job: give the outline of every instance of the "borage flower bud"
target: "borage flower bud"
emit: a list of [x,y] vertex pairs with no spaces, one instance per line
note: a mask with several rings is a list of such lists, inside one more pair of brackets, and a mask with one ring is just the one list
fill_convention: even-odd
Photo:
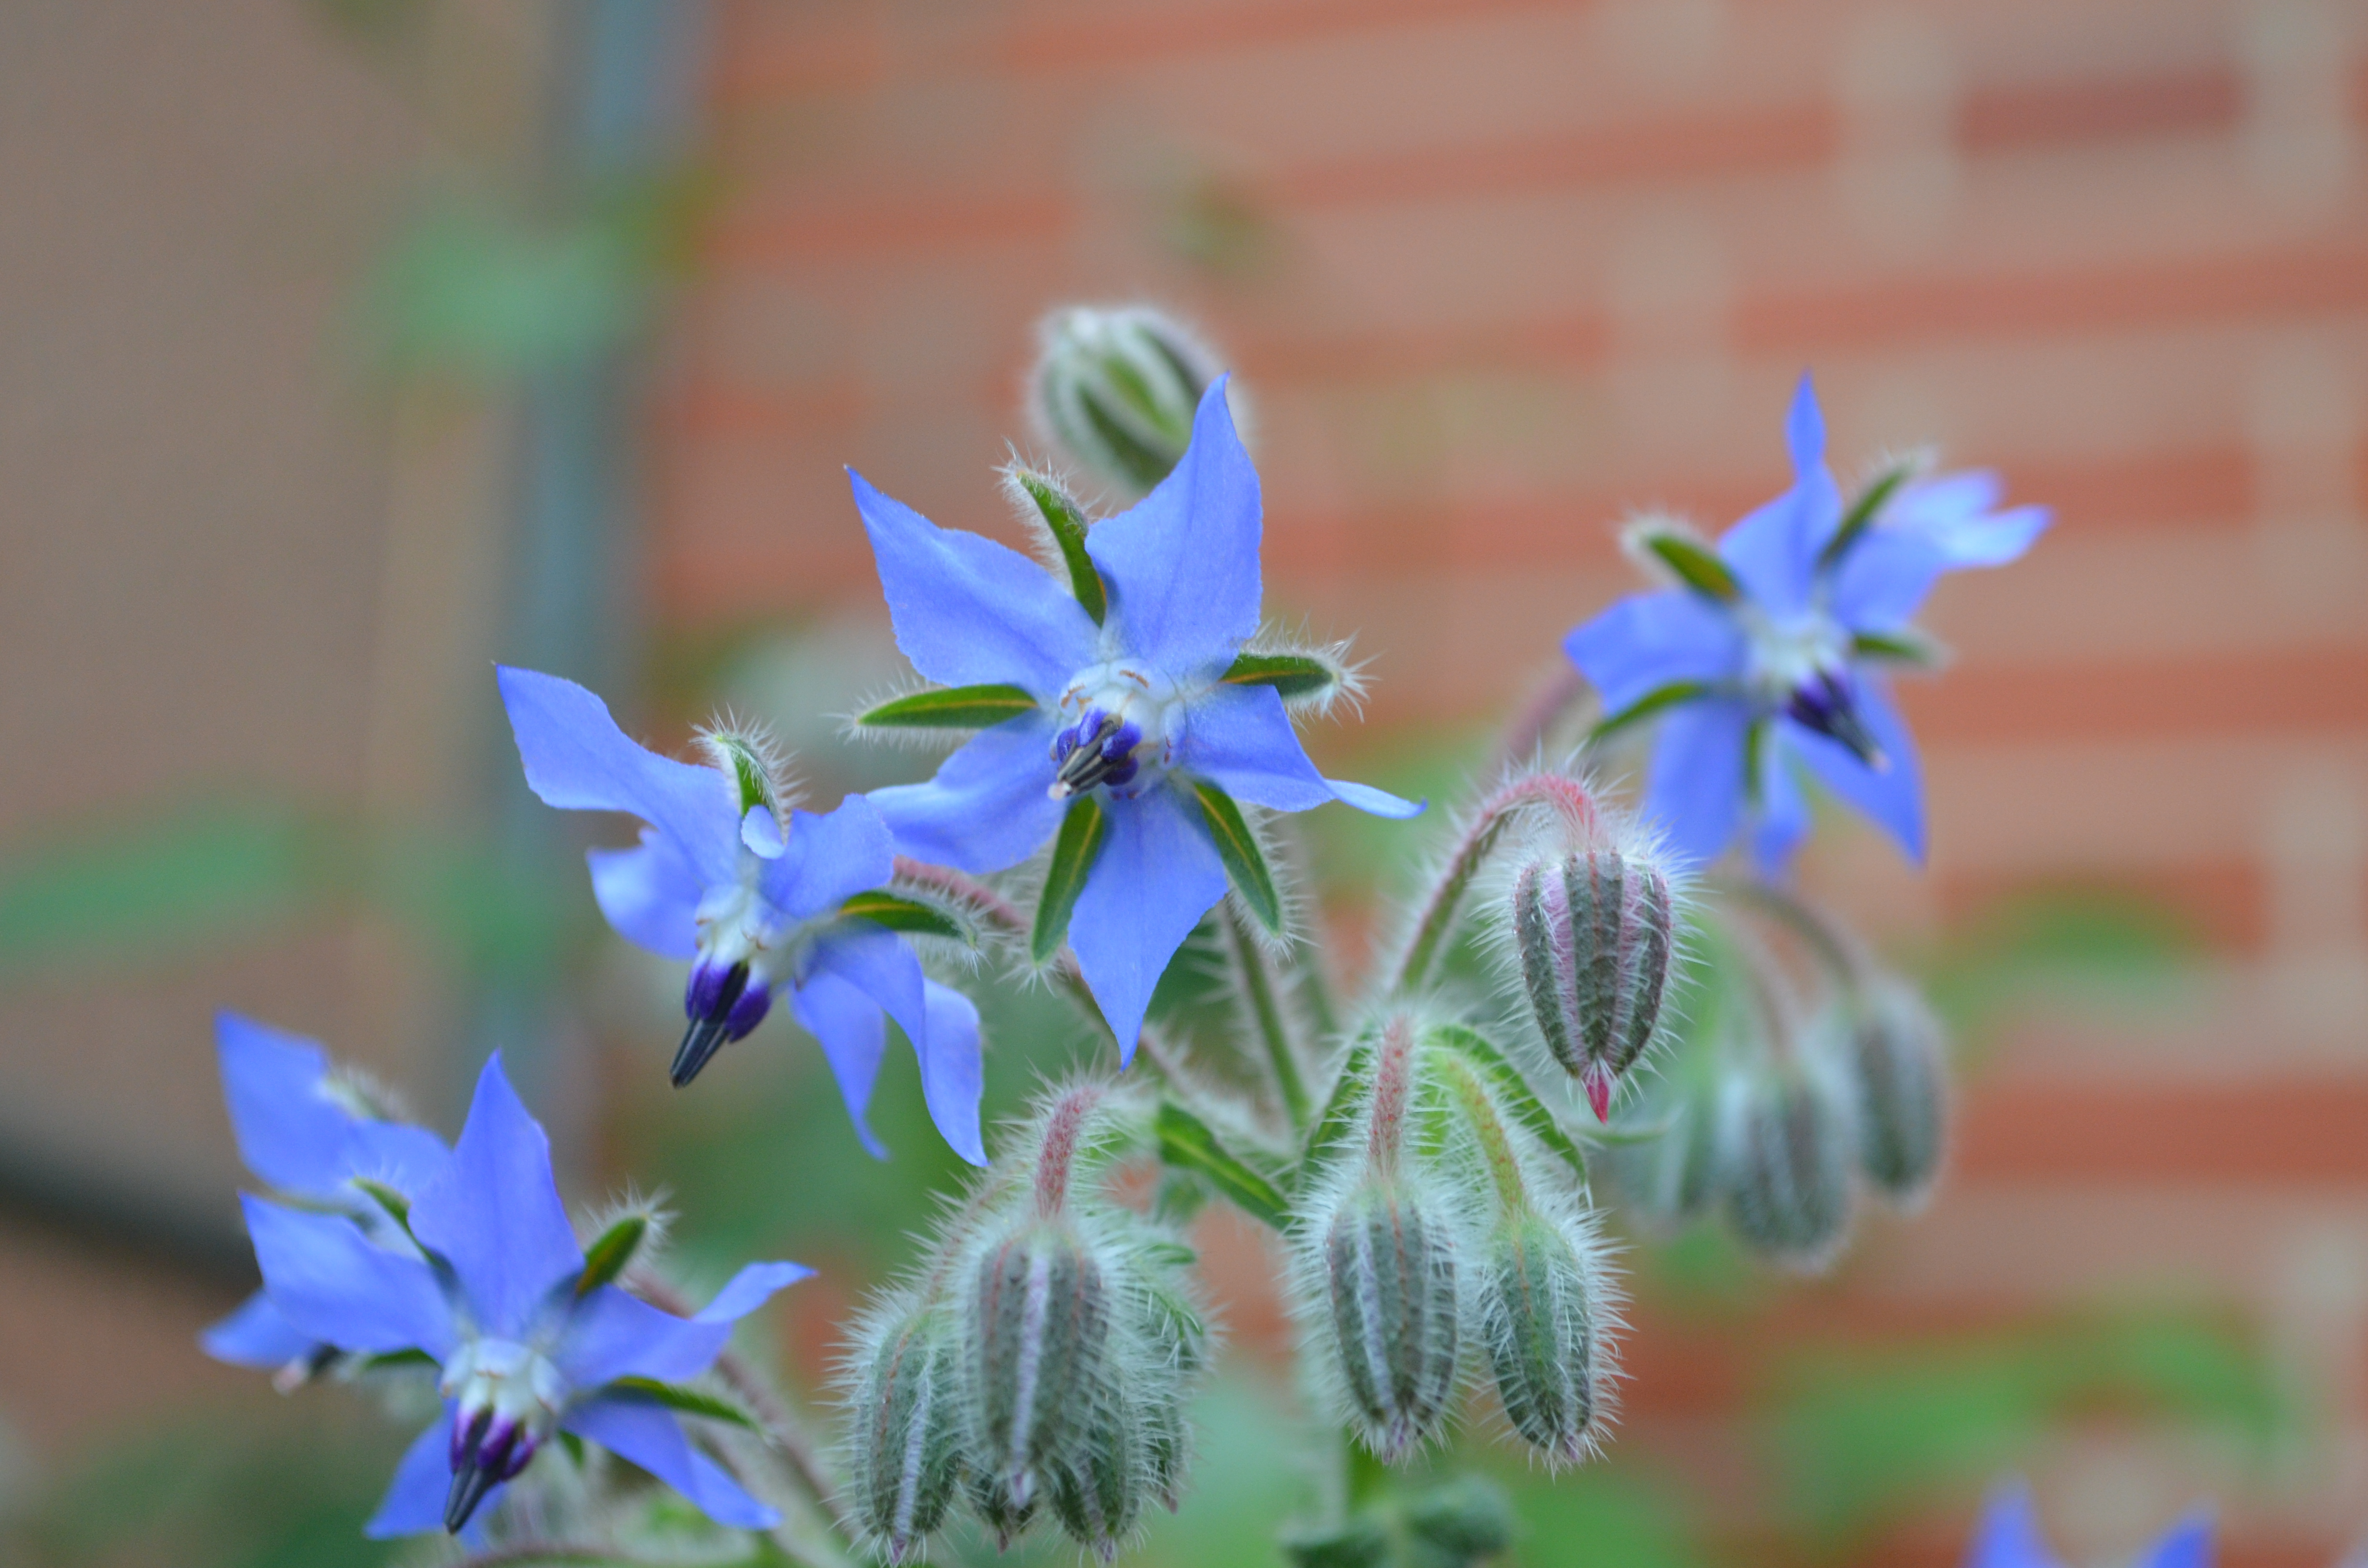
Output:
[[1188,446],[1197,404],[1221,369],[1213,355],[1196,336],[1156,309],[1134,304],[1108,310],[1078,306],[1049,314],[1040,325],[1040,358],[1031,380],[1031,408],[1044,432],[1099,481],[1133,495],[1146,493],[1177,466]]
[[1441,1209],[1395,1180],[1370,1178],[1339,1205],[1324,1234],[1320,1251],[1332,1358],[1338,1366],[1351,1420],[1368,1448],[1393,1463],[1440,1432],[1452,1405],[1459,1372],[1458,1256],[1452,1223]]
[[890,1319],[856,1367],[849,1405],[856,1416],[849,1449],[851,1485],[857,1517],[891,1562],[907,1562],[941,1522],[962,1477],[963,1465],[960,1351],[948,1312],[926,1307]]
[[1112,1559],[1121,1540],[1133,1528],[1142,1512],[1143,1483],[1149,1475],[1149,1433],[1133,1402],[1113,1388],[1094,1402],[1078,1425],[1077,1437],[1052,1476],[1050,1503],[1055,1517],[1073,1540],[1094,1551],[1106,1562]]
[[1593,1447],[1600,1428],[1602,1403],[1595,1302],[1600,1293],[1585,1237],[1575,1240],[1546,1217],[1533,1213],[1508,1219],[1491,1238],[1480,1274],[1481,1324],[1505,1415],[1517,1432],[1554,1464],[1579,1462]]
[[1651,1043],[1660,1015],[1673,938],[1672,892],[1668,875],[1645,851],[1604,846],[1532,861],[1517,874],[1511,893],[1512,927],[1525,991],[1544,1041],[1562,1067],[1577,1078],[1600,1121],[1608,1119],[1613,1085]]
[[1110,1319],[1110,1288],[1103,1268],[1065,1221],[1030,1216],[987,1246],[979,1258],[973,1285],[969,1337],[972,1459],[989,1493],[1000,1490],[1008,1517],[1022,1520],[1037,1500],[1041,1483],[1055,1474],[1055,1460],[1075,1449],[1108,1382],[1105,1362]]
[[1510,1503],[1499,1487],[1483,1476],[1468,1473],[1418,1494],[1407,1501],[1405,1511],[1407,1528],[1415,1550],[1407,1561],[1430,1568],[1462,1568],[1497,1557],[1512,1546],[1516,1521]]
[[1748,1246],[1793,1267],[1812,1271],[1824,1267],[1846,1234],[1850,1214],[1850,1170],[1856,1154],[1857,1134],[1846,1089],[1823,1062],[1807,1058],[1742,1070],[1725,1085],[1720,1131],[1722,1176],[1735,1229]]
[[1866,984],[1850,1034],[1850,1075],[1857,1092],[1860,1165],[1873,1184],[1895,1203],[1913,1208],[1927,1197],[1940,1166],[1944,1144],[1947,1082],[1942,1028],[1915,988],[1897,976],[1881,975]]

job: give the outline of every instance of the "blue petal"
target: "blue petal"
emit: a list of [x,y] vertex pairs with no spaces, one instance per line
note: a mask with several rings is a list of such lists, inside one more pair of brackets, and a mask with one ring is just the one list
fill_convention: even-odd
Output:
[[705,890],[698,873],[674,846],[673,841],[654,829],[644,829],[640,846],[631,849],[593,849],[586,853],[597,903],[614,931],[632,943],[666,959],[689,960],[698,951],[697,909]]
[[962,993],[933,982],[924,983],[928,1033],[919,1051],[925,1099],[932,1119],[951,1147],[970,1165],[985,1165],[979,1111],[983,1095],[983,1065],[979,1016],[973,1004]]
[[1912,861],[1922,864],[1926,852],[1920,766],[1913,738],[1879,678],[1861,671],[1855,676],[1856,702],[1859,714],[1888,764],[1880,770],[1869,767],[1840,744],[1784,720],[1779,722],[1780,732],[1826,786],[1890,832]]
[[902,504],[883,494],[850,469],[855,500],[871,540],[898,646],[923,676],[947,686],[1016,683],[1050,706],[1078,670],[1097,663],[1098,627],[1064,585],[1032,560],[978,534],[940,528]]
[[1163,786],[1135,800],[1110,801],[1108,838],[1079,895],[1070,926],[1070,941],[1087,982],[1121,1048],[1121,1066],[1131,1062],[1153,989],[1177,949],[1227,888],[1224,869],[1198,817],[1198,807],[1183,801],[1175,789]]
[[1797,477],[1792,489],[1736,524],[1719,541],[1719,553],[1754,600],[1772,615],[1786,618],[1808,608],[1819,554],[1838,528],[1841,513],[1839,492],[1822,460],[1825,432],[1809,377],[1804,376],[1789,417],[1787,434]]
[[[450,1456],[454,1406],[448,1401],[442,1413],[406,1450],[376,1514],[363,1526],[366,1538],[378,1540],[443,1529],[445,1507],[452,1478]],[[482,1503],[471,1524],[490,1517],[498,1498],[498,1489]]]
[[1690,589],[1672,589],[1623,598],[1567,635],[1563,645],[1567,656],[1595,687],[1606,712],[1618,712],[1658,687],[1679,681],[1721,682],[1740,676],[1748,650],[1744,634],[1728,611]]
[[2178,1523],[2141,1561],[2137,1568],[2210,1568],[2212,1554],[2212,1520],[2208,1515],[2200,1513]]
[[1752,713],[1748,705],[1738,699],[1709,699],[1678,708],[1661,720],[1643,803],[1644,817],[1665,835],[1671,851],[1696,863],[1707,863],[1721,853],[1736,832],[1745,797],[1746,738]]
[[242,1157],[248,1169],[268,1185],[290,1193],[315,1197],[334,1192],[353,1173],[345,1163],[347,1131],[354,1118],[322,1091],[329,1062],[316,1042],[279,1031],[225,1010],[216,1017],[218,1051],[226,1103]]
[[1877,630],[1900,626],[1915,614],[1941,572],[2002,565],[2020,558],[2046,528],[2051,517],[2044,507],[2025,506],[1992,513],[2002,488],[1995,473],[1973,470],[1916,482],[1903,487],[1835,570],[1830,603],[1839,619],[1853,628]]
[[484,1333],[510,1337],[521,1333],[553,1288],[581,1270],[584,1259],[555,1185],[547,1137],[508,1084],[496,1051],[481,1073],[470,1113],[450,1165],[416,1196],[409,1215],[414,1235],[450,1263]]
[[298,1329],[272,1304],[267,1291],[258,1290],[227,1317],[206,1328],[199,1336],[199,1344],[208,1355],[225,1363],[274,1371],[312,1352],[322,1342]]
[[1796,760],[1792,752],[1792,740],[1799,732],[1788,722],[1772,723],[1761,755],[1758,803],[1751,825],[1751,846],[1755,863],[1763,878],[1781,881],[1787,874],[1792,856],[1813,825],[1809,807],[1795,777]]
[[1816,398],[1812,375],[1805,370],[1796,388],[1795,397],[1787,414],[1787,447],[1797,476],[1804,477],[1822,464],[1826,444],[1826,433],[1821,410]]
[[1391,819],[1405,820],[1420,815],[1427,808],[1428,801],[1408,801],[1375,787],[1349,781],[1326,778],[1325,782],[1339,801],[1361,812]]
[[887,1158],[887,1151],[868,1126],[868,1107],[885,1047],[885,1016],[880,1005],[858,988],[826,970],[817,970],[791,991],[791,1005],[798,1021],[819,1041],[861,1144],[875,1158]]
[[598,1443],[668,1483],[721,1525],[751,1529],[768,1529],[780,1521],[778,1512],[753,1498],[717,1465],[695,1450],[673,1415],[663,1407],[643,1399],[610,1395],[575,1407],[561,1419],[563,1427]]
[[891,834],[874,804],[862,795],[848,796],[834,812],[819,815],[801,811],[793,812],[786,852],[765,868],[762,890],[768,902],[795,920],[807,920],[837,906],[854,894],[882,885],[893,875],[895,846]]
[[1258,477],[1235,430],[1225,401],[1226,378],[1220,377],[1201,398],[1188,450],[1174,470],[1136,506],[1091,528],[1086,548],[1102,574],[1128,651],[1177,680],[1220,670],[1258,627],[1260,605],[1261,499]]
[[1835,568],[1828,592],[1830,611],[1839,623],[1854,631],[1887,631],[1910,621],[1950,562],[1930,539],[1887,526],[1876,526],[1851,546]]
[[1054,713],[1045,711],[1009,721],[980,733],[946,759],[929,782],[873,790],[868,797],[892,833],[899,853],[980,875],[1004,869],[1030,857],[1056,829],[1064,805],[1047,794],[1054,776],[1050,745],[1060,722]]
[[573,682],[526,669],[501,667],[497,677],[530,789],[548,804],[565,809],[618,811],[638,816],[666,835],[708,885],[731,881],[738,859],[740,815],[732,787],[717,769],[677,761],[650,751],[623,734],[601,699]]
[[704,1373],[727,1345],[734,1324],[780,1290],[809,1277],[814,1271],[795,1263],[772,1262],[748,1265],[695,1317],[685,1319],[661,1310],[611,1285],[598,1288],[576,1306],[553,1352],[555,1364],[573,1388],[590,1391],[620,1377],[635,1376],[670,1382],[685,1381]]
[[249,1230],[270,1302],[300,1333],[346,1350],[371,1354],[419,1348],[441,1361],[453,1343],[452,1311],[426,1262],[372,1244],[354,1223],[341,1217],[292,1210],[250,1195],[241,1195]]
[[739,832],[743,846],[764,860],[777,859],[787,851],[787,840],[776,813],[771,807],[760,802],[749,807],[742,819]]
[[1272,687],[1220,686],[1213,687],[1191,706],[1176,764],[1181,770],[1211,779],[1236,799],[1281,811],[1299,812],[1337,800],[1379,815],[1410,818],[1424,808],[1368,786],[1331,781],[1320,776],[1305,753],[1279,695]]
[[2057,1568],[2056,1560],[2041,1537],[2028,1489],[2020,1481],[1996,1491],[1987,1504],[1966,1558],[1966,1568]]

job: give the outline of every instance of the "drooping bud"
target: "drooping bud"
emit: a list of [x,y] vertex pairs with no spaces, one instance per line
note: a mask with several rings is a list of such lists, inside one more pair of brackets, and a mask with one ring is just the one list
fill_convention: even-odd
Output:
[[1532,861],[1516,875],[1511,899],[1512,926],[1525,992],[1546,1046],[1566,1071],[1576,1076],[1600,1121],[1608,1119],[1612,1087],[1651,1043],[1660,1016],[1672,948],[1673,908],[1668,875],[1645,853],[1603,846]]
[[1510,1503],[1498,1487],[1485,1477],[1468,1473],[1417,1494],[1406,1502],[1405,1512],[1410,1544],[1417,1549],[1409,1560],[1429,1568],[1464,1568],[1498,1556],[1513,1545],[1515,1517]]
[[963,1473],[960,1349],[947,1311],[926,1307],[895,1318],[871,1345],[851,1389],[849,1403],[856,1418],[849,1446],[850,1489],[857,1517],[893,1563],[909,1561],[940,1523]]
[[1135,304],[1111,309],[1078,307],[1053,312],[1039,324],[1040,356],[1031,381],[1031,406],[1043,432],[1098,481],[1130,495],[1146,494],[1176,466],[1187,448],[1198,403],[1221,369],[1215,357],[1196,336],[1157,310]]
[[1947,1075],[1941,1028],[1914,986],[1894,975],[1879,975],[1865,985],[1850,1036],[1851,1079],[1857,1092],[1860,1165],[1876,1187],[1896,1204],[1912,1207],[1926,1198],[1941,1164],[1946,1118]]
[[1711,1085],[1680,1085],[1666,1077],[1651,1086],[1634,1112],[1638,1127],[1663,1126],[1662,1135],[1645,1142],[1609,1144],[1590,1154],[1590,1170],[1599,1170],[1629,1212],[1649,1228],[1663,1233],[1672,1231],[1708,1210],[1717,1198],[1719,1187],[1718,1109]]
[[1846,1090],[1824,1063],[1805,1056],[1798,1060],[1738,1070],[1724,1089],[1720,1136],[1722,1174],[1731,1219],[1740,1238],[1753,1249],[1793,1267],[1814,1271],[1827,1263],[1847,1232],[1850,1214],[1850,1171],[1857,1153],[1857,1134]]
[[1504,1412],[1516,1431],[1553,1464],[1576,1463],[1588,1455],[1601,1426],[1600,1360],[1595,1328],[1595,1286],[1581,1250],[1550,1219],[1532,1213],[1507,1220],[1493,1236],[1480,1275],[1481,1324]]
[[1102,1268],[1071,1227],[1062,1221],[1030,1216],[993,1242],[979,1257],[973,1285],[969,1325],[972,1461],[991,1488],[1000,1487],[1012,1517],[1024,1517],[1064,1451],[1073,1449],[1104,1390],[1110,1291]]
[[452,1475],[444,1517],[448,1532],[459,1533],[491,1490],[520,1474],[552,1430],[567,1391],[564,1378],[549,1358],[523,1345],[506,1340],[477,1339],[464,1345],[446,1362],[439,1385],[442,1395],[454,1403],[449,1457]]
[[1281,1544],[1293,1568],[1389,1568],[1395,1560],[1391,1530],[1382,1518],[1370,1512],[1362,1513],[1339,1525],[1324,1528],[1296,1530],[1286,1535]]
[[1070,1538],[1109,1562],[1141,1516],[1144,1483],[1149,1472],[1148,1434],[1132,1400],[1114,1387],[1094,1401],[1076,1426],[1076,1440],[1069,1445],[1052,1474],[1050,1504],[1054,1516]]
[[1337,1364],[1351,1422],[1374,1454],[1393,1463],[1440,1432],[1451,1409],[1459,1377],[1458,1257],[1453,1227],[1441,1210],[1395,1181],[1370,1179],[1348,1196],[1334,1214],[1320,1244],[1332,1360]]

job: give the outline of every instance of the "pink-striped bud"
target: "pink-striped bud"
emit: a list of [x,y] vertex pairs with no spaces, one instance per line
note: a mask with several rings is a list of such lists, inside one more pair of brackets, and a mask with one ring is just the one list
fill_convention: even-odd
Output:
[[1102,1397],[1106,1381],[1104,1363],[1110,1317],[1110,1290],[1102,1268],[1067,1223],[1032,1219],[1022,1221],[984,1251],[973,1279],[971,1321],[972,1461],[990,1487],[1001,1487],[1010,1515],[1023,1517]]
[[1619,1079],[1651,1044],[1659,1019],[1673,942],[1673,906],[1668,873],[1643,852],[1605,847],[1531,861],[1516,875],[1511,898],[1512,928],[1525,992],[1546,1047],[1579,1085],[1600,1120],[1609,1120],[1611,1096]]
[[1860,1166],[1875,1187],[1895,1204],[1913,1208],[1926,1197],[1941,1164],[1946,1118],[1947,1075],[1941,1027],[1915,988],[1900,977],[1879,974],[1866,985],[1850,1033],[1851,1078],[1858,1096]]
[[1821,1060],[1772,1062],[1741,1071],[1726,1084],[1721,1125],[1721,1163],[1730,1217],[1739,1237],[1753,1250],[1793,1268],[1813,1271],[1823,1268],[1841,1244],[1851,1217],[1851,1168],[1858,1145],[1852,1106],[1838,1075]]
[[1353,1424],[1368,1447],[1384,1460],[1395,1461],[1441,1430],[1458,1384],[1460,1343],[1457,1250],[1452,1224],[1446,1215],[1395,1183],[1371,1181],[1349,1195],[1334,1215],[1320,1246],[1330,1347]]

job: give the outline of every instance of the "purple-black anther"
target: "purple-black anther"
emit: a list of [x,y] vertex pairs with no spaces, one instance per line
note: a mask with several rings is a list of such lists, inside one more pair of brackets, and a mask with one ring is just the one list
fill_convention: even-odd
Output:
[[747,967],[744,964],[720,966],[702,960],[692,968],[686,992],[686,1017],[693,1020],[721,1019],[734,1006],[747,982]]
[[1808,681],[1794,688],[1786,710],[1789,716],[1804,727],[1839,742],[1869,766],[1879,767],[1884,764],[1881,748],[1859,715],[1852,689],[1842,673],[1822,668]]
[[737,1041],[751,1033],[768,1013],[771,998],[770,987],[759,984],[745,985],[731,1006],[723,1022],[724,1038],[728,1041]]
[[750,985],[751,971],[745,961],[723,969],[703,960],[694,968],[686,994],[686,1012],[690,1022],[670,1069],[670,1080],[677,1089],[689,1084],[723,1044],[742,1038],[756,1028],[769,1007],[769,988],[763,983]]

